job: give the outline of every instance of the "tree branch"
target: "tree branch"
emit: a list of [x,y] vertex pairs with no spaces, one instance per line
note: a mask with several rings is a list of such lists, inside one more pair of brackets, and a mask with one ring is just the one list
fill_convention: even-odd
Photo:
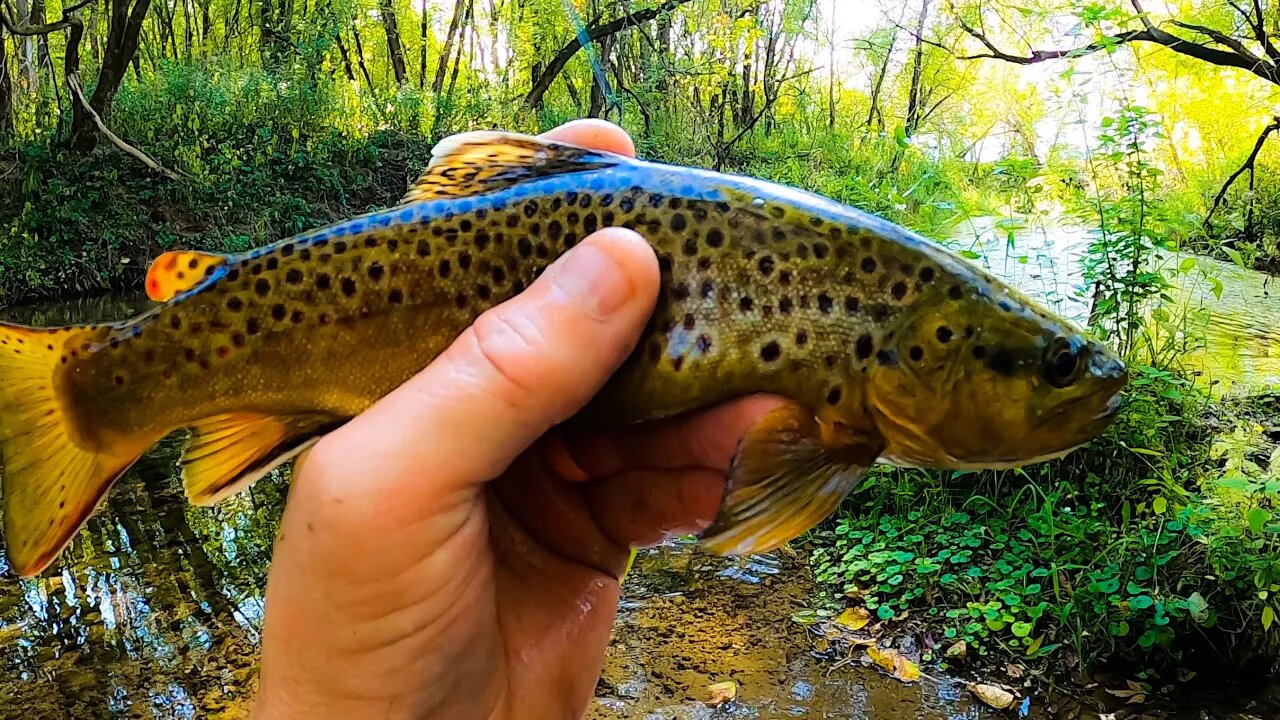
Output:
[[1260,134],[1250,154],[1243,165],[1234,172],[1226,181],[1217,194],[1209,212],[1206,216],[1203,225],[1206,231],[1210,230],[1212,217],[1222,203],[1228,191],[1235,181],[1244,173],[1252,169],[1266,141],[1271,134],[1280,130],[1280,116],[1276,116],[1268,126]]
[[[543,96],[568,63],[583,48],[582,37],[583,33],[580,33],[562,47],[534,81],[530,90],[523,102],[526,107],[535,108],[541,104]],[[594,25],[584,30],[588,40],[595,42],[634,26],[648,21],[688,3],[693,0],[667,0],[659,5],[627,14],[606,23]]]
[[77,75],[73,73],[67,76],[67,84],[72,93],[97,126],[100,132],[122,151],[138,160],[148,167],[175,181],[183,180],[183,176],[162,166],[156,161],[140,150],[131,146],[112,132],[85,98]]
[[6,0],[0,8],[0,26],[13,35],[26,37],[47,35],[67,28],[71,24],[68,16],[90,4],[95,0],[81,0],[64,8],[62,12],[62,19],[54,22],[37,25],[28,24],[18,25],[11,20],[11,10]]
[[[957,57],[961,59],[975,59],[990,58],[1023,65],[1028,65],[1063,58],[1084,56],[1125,44],[1137,42],[1148,42],[1163,46],[1177,53],[1216,65],[1243,69],[1273,84],[1280,85],[1280,63],[1271,62],[1250,52],[1243,45],[1239,46],[1244,52],[1223,50],[1194,42],[1174,35],[1153,24],[1142,9],[1138,0],[1131,0],[1144,27],[1106,36],[1076,48],[1045,50],[1032,50],[1026,55],[1017,55],[1001,50],[985,34],[966,23],[952,5],[952,12],[962,30],[980,42],[990,52]],[[1213,30],[1219,36],[1234,41],[1223,34]]]

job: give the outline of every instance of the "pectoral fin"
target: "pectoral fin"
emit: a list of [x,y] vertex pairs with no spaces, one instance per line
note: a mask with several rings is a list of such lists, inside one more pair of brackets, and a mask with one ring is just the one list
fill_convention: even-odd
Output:
[[830,428],[799,405],[788,404],[764,416],[743,438],[733,465],[721,511],[712,526],[701,535],[701,542],[709,551],[723,555],[752,554],[771,550],[811,529],[833,512],[883,450],[884,441],[871,431],[859,432],[845,425]]

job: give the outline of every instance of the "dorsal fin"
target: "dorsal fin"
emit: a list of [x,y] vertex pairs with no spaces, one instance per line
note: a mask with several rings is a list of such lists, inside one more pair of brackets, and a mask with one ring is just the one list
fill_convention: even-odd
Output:
[[401,205],[431,199],[480,195],[541,177],[592,170],[614,165],[626,159],[622,156],[520,134],[488,131],[474,131],[447,137],[436,144],[427,168],[400,201]]
[[165,252],[155,259],[147,272],[146,291],[152,301],[165,302],[182,293],[192,289],[212,273],[216,267],[227,261],[227,256],[197,251],[178,250]]

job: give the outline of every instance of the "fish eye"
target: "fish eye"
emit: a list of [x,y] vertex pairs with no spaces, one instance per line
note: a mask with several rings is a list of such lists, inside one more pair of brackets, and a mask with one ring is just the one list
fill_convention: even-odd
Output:
[[1047,382],[1057,388],[1066,388],[1075,382],[1079,377],[1083,364],[1081,360],[1081,351],[1076,345],[1065,339],[1060,339],[1050,346],[1042,364],[1041,373]]

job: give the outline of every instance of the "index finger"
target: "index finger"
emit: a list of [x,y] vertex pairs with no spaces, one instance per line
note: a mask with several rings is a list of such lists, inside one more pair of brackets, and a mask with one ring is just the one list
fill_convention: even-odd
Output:
[[742,436],[763,416],[785,402],[781,397],[756,394],[701,411],[616,432],[573,435],[563,438],[565,458],[581,473],[561,471],[561,476],[580,479],[612,476],[629,470],[645,468],[659,470],[706,469],[724,472],[729,469]]

